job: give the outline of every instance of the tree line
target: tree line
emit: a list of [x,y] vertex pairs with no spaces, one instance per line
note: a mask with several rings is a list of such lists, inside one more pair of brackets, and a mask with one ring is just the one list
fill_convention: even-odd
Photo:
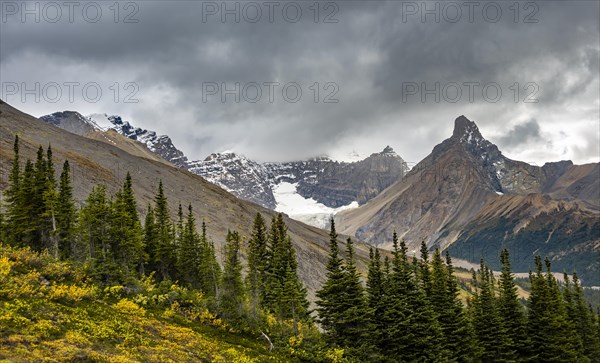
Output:
[[[218,262],[213,241],[207,235],[205,222],[198,229],[192,206],[179,206],[176,219],[171,218],[169,205],[161,181],[141,223],[130,173],[112,197],[103,185],[95,185],[80,209],[75,204],[68,160],[64,164],[57,180],[51,147],[39,148],[35,162],[28,160],[22,165],[19,152],[19,139],[16,135],[8,188],[4,192],[6,203],[0,216],[0,239],[11,245],[46,251],[56,258],[83,264],[96,282],[108,286],[120,284],[134,288],[141,277],[151,276],[162,282],[176,281],[189,288],[201,291],[212,310],[232,326],[243,331],[259,332],[276,345],[312,345],[308,350],[336,349],[342,356],[336,361],[386,362],[600,362],[600,316],[584,301],[582,288],[576,274],[559,283],[551,272],[551,261],[535,257],[535,271],[530,272],[531,290],[526,302],[520,298],[511,269],[508,251],[503,249],[500,258],[503,270],[497,278],[482,260],[479,271],[473,271],[468,291],[459,284],[449,254],[429,250],[423,242],[419,259],[408,256],[406,245],[394,232],[392,253],[382,258],[383,251],[371,247],[367,276],[361,276],[356,265],[353,241],[349,238],[345,244],[345,257],[341,256],[335,224],[332,219],[325,282],[317,293],[316,310],[311,311],[306,288],[297,274],[298,263],[292,241],[281,214],[274,216],[269,225],[260,213],[256,214],[249,237],[245,242],[237,230],[227,232],[222,263]],[[304,361],[322,361],[323,354],[305,354]],[[265,331],[268,319],[276,320],[280,329]],[[245,247],[247,264],[242,264],[241,252]]]
[[583,290],[575,272],[571,280],[565,273],[564,284],[560,284],[551,272],[550,259],[535,258],[536,271],[530,272],[531,291],[525,303],[520,299],[506,248],[501,253],[501,275],[497,278],[482,260],[478,271],[473,270],[469,292],[461,289],[448,252],[443,257],[438,248],[431,254],[423,241],[419,258],[408,256],[406,244],[394,232],[392,257],[382,258],[379,250],[371,247],[366,286],[362,284],[353,259],[353,244],[350,238],[346,243],[346,260],[340,258],[336,230],[332,219],[330,237],[330,249],[326,280],[321,290],[317,292],[319,319],[329,344],[345,347],[349,354],[365,362],[600,362],[600,317],[583,298]]

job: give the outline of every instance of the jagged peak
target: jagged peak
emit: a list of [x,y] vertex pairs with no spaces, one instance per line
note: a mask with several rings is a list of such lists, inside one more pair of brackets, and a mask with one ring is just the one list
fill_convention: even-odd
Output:
[[388,145],[387,145],[380,154],[396,154],[396,153],[392,147]]
[[467,118],[463,115],[462,115],[455,119],[455,124],[452,138],[460,139],[462,143],[463,142],[470,138],[480,139],[484,139],[483,138],[476,124],[472,121]]

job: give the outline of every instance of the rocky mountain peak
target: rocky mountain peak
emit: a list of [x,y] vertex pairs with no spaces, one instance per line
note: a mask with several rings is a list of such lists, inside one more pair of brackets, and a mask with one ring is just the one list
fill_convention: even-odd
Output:
[[393,148],[388,145],[388,146],[385,147],[381,153],[382,154],[390,154],[397,155]]
[[139,142],[143,144],[153,153],[179,167],[187,169],[188,161],[184,153],[175,147],[171,139],[166,135],[159,135],[154,131],[140,128],[133,125],[128,121],[122,119],[121,116],[102,113],[91,114],[85,117],[77,112],[71,111],[63,111],[40,117],[41,120],[45,122],[70,132],[83,136],[89,133],[96,132],[104,132],[112,130],[128,138]]
[[452,138],[458,140],[462,143],[478,143],[482,140],[484,140],[475,122],[469,120],[465,116],[461,115],[455,120],[455,124],[453,133]]

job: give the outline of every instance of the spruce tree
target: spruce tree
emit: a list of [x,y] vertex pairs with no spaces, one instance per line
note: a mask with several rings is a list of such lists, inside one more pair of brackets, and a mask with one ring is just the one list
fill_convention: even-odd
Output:
[[425,241],[422,240],[420,250],[421,256],[421,260],[419,264],[414,264],[419,267],[420,280],[424,291],[428,298],[431,294],[431,275],[429,261],[429,251]]
[[576,344],[574,330],[568,320],[566,306],[559,289],[558,284],[551,272],[549,260],[546,260],[547,274],[542,274],[542,262],[540,256],[535,256],[536,273],[530,274],[531,290],[528,302],[528,313],[527,330],[530,341],[528,348],[530,360],[536,362],[564,362],[577,360]]
[[21,186],[21,171],[19,149],[19,138],[17,134],[14,139],[13,152],[13,158],[11,166],[11,170],[8,177],[8,186],[4,193],[7,204],[6,229],[6,236],[9,243],[13,245],[17,245],[21,243],[22,236],[20,229],[22,221],[21,210],[22,205],[20,196]]
[[111,230],[110,228],[112,250],[116,261],[127,278],[131,279],[135,278],[139,269],[143,259],[143,233],[139,218],[137,211],[137,205],[133,190],[131,177],[128,172],[123,186],[116,194],[115,198],[111,203]]
[[593,313],[590,313],[589,306],[585,301],[583,295],[583,289],[575,272],[573,275],[573,288],[571,300],[571,304],[573,313],[570,317],[571,323],[574,327],[577,335],[581,344],[578,359],[581,361],[587,359],[591,361],[597,361],[600,356],[600,343],[597,338],[595,328],[595,317]]
[[264,283],[264,293],[262,306],[267,310],[275,314],[280,321],[293,319],[295,327],[298,320],[304,321],[308,320],[308,310],[309,304],[306,298],[307,293],[297,274],[298,266],[294,248],[281,213],[273,218],[268,237],[268,249],[263,249],[261,241],[255,250],[257,254],[264,253],[267,263],[264,267],[256,265],[257,273],[261,268],[266,268],[266,279]]
[[384,305],[385,299],[385,282],[386,277],[381,265],[381,258],[379,249],[371,247],[369,253],[369,260],[368,273],[366,287],[366,296],[369,309],[368,316],[370,320],[370,328],[369,339],[372,347],[379,347],[385,328],[385,323],[383,317],[386,306]]
[[524,359],[526,353],[527,337],[525,329],[525,316],[523,307],[519,301],[517,290],[512,272],[508,249],[503,249],[500,258],[502,269],[499,284],[499,289],[498,306],[502,324],[511,345],[510,350],[515,352],[512,358],[520,360]]
[[245,296],[244,285],[242,279],[242,266],[240,260],[239,253],[241,242],[240,233],[228,231],[225,247],[225,259],[223,275],[219,291],[219,311],[222,318],[226,321],[236,326],[242,325],[242,321],[245,313],[244,302]]
[[451,361],[468,361],[472,359],[473,334],[470,324],[464,310],[463,305],[459,298],[459,289],[457,280],[453,273],[453,268],[451,258],[447,252],[445,263],[442,259],[439,249],[435,249],[431,263],[431,292],[429,300],[437,316],[443,335],[442,346]]
[[159,271],[156,254],[158,242],[158,235],[156,226],[155,221],[155,214],[153,208],[149,205],[148,205],[146,214],[145,219],[143,237],[144,254],[145,258],[145,262],[142,267],[145,273],[153,273]]
[[172,231],[172,222],[169,214],[167,198],[164,194],[163,184],[161,179],[155,199],[155,205],[154,209],[155,215],[155,223],[157,236],[154,254],[155,262],[157,266],[161,279],[168,279],[173,277],[176,263],[176,259],[174,241],[174,237]]
[[344,276],[342,291],[343,291],[343,306],[340,306],[340,312],[338,324],[340,327],[340,341],[342,345],[347,347],[358,356],[364,359],[372,354],[373,350],[369,343],[369,334],[370,328],[369,313],[367,301],[362,283],[354,261],[354,249],[352,240],[348,238],[346,244],[346,251],[347,257],[343,268]]
[[256,306],[261,305],[265,295],[267,267],[268,254],[267,245],[267,232],[264,219],[261,214],[257,212],[253,225],[252,231],[249,242],[248,255],[248,272],[246,277],[249,294],[252,300],[252,304]]
[[200,241],[201,246],[200,251],[201,252],[198,269],[200,281],[200,288],[205,295],[212,299],[216,297],[221,274],[221,268],[217,261],[214,243],[208,238],[206,224],[204,221],[202,223]]
[[33,183],[33,188],[34,192],[32,198],[29,202],[32,206],[32,215],[33,223],[32,228],[34,236],[32,242],[35,249],[40,251],[44,249],[51,249],[50,237],[51,227],[47,212],[48,202],[46,199],[49,185],[48,181],[47,162],[44,152],[43,147],[39,146],[34,170]]
[[326,267],[326,279],[320,290],[316,292],[317,299],[316,303],[318,307],[319,320],[327,338],[332,345],[341,345],[343,341],[344,332],[339,323],[344,303],[343,301],[344,297],[344,281],[346,277],[343,268],[343,262],[339,255],[337,235],[333,218],[331,219],[330,240],[330,249],[328,261]]
[[19,240],[18,245],[31,247],[34,251],[41,252],[43,246],[39,243],[38,226],[38,220],[34,203],[29,202],[36,198],[36,191],[34,182],[35,174],[34,166],[31,160],[27,160],[25,166],[21,181],[17,199],[19,199],[15,206],[14,216],[11,217],[11,228],[15,228],[15,234]]
[[475,277],[477,281],[474,281],[477,290],[473,295],[470,303],[472,322],[476,340],[479,351],[476,352],[480,360],[487,362],[510,362],[514,361],[515,352],[511,341],[508,336],[506,329],[500,316],[497,299],[494,287],[495,284],[492,272],[481,259],[480,268]]
[[83,256],[76,256],[77,252],[76,243],[77,210],[74,202],[70,174],[70,166],[68,160],[64,162],[59,182],[57,203],[56,210],[56,216],[59,244],[58,248],[60,253],[61,258],[66,259],[66,258],[77,257],[81,258]]
[[111,225],[111,216],[110,205],[106,195],[106,189],[102,184],[94,187],[85,202],[85,206],[81,209],[79,220],[80,221],[79,228],[82,240],[87,250],[88,258],[91,263],[94,278],[103,283],[109,284],[121,282],[121,272],[114,259],[114,252],[110,233]]
[[178,264],[178,273],[184,283],[194,288],[200,288],[199,261],[201,254],[201,249],[200,238],[196,230],[195,221],[191,204],[188,207],[188,213],[185,222],[182,227],[181,235],[179,241],[180,245],[179,248],[180,254],[177,260]]
[[426,296],[422,285],[417,282],[415,274],[417,267],[408,263],[406,243],[402,240],[399,245],[396,233],[394,233],[393,241],[394,249],[394,257],[392,263],[392,271],[390,277],[390,288],[388,306],[385,316],[388,327],[386,333],[388,337],[387,343],[392,359],[404,362],[425,361],[439,361],[445,359],[445,354],[442,348],[442,332],[436,316]]

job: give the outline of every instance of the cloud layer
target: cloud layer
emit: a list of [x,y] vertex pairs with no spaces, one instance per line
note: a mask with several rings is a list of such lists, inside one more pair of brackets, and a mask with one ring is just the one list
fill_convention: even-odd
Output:
[[[598,2],[581,1],[518,2],[475,2],[471,9],[462,2],[343,1],[323,2],[250,2],[134,1],[117,4],[80,2],[70,15],[62,2],[57,10],[38,2],[3,3],[0,12],[0,78],[4,100],[36,116],[67,109],[86,113],[101,112],[120,115],[138,125],[168,134],[192,159],[229,148],[260,160],[289,160],[324,154],[342,157],[354,150],[363,154],[379,151],[389,144],[407,160],[416,162],[429,153],[434,145],[450,135],[454,118],[462,114],[477,122],[484,136],[497,143],[507,156],[535,163],[571,158],[578,163],[599,161],[599,47]],[[77,82],[70,100],[68,82]],[[63,94],[58,98],[55,83]]]

